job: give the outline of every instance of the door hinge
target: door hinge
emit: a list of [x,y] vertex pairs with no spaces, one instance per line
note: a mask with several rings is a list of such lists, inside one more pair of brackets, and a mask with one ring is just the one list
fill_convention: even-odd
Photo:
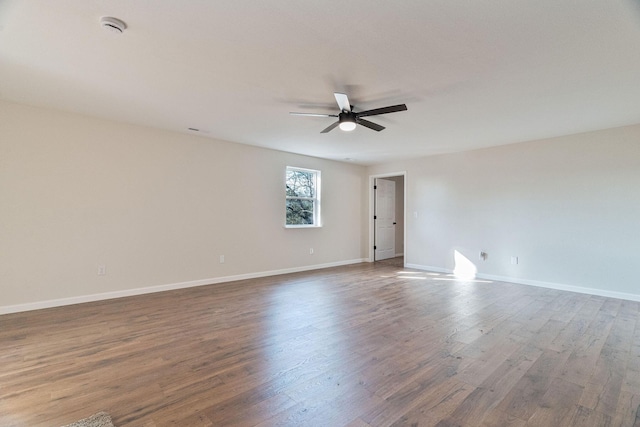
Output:
[[378,249],[376,248],[378,247],[374,246],[374,250]]
[[377,190],[377,185],[374,185],[374,190]]
[[374,220],[378,219],[376,218],[378,217],[374,215]]

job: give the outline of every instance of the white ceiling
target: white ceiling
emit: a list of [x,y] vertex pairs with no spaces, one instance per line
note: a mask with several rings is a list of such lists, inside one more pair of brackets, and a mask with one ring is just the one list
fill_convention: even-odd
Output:
[[[199,128],[201,136],[338,160],[352,158],[355,163],[372,164],[424,155],[458,151],[640,123],[640,6],[637,0],[435,0],[394,1],[382,0],[317,1],[289,0],[0,0],[0,99],[66,110],[103,118],[188,133],[188,127]],[[358,111],[406,102],[409,111],[369,118],[388,128],[379,133],[360,126],[349,134],[336,129],[328,134],[319,134],[334,119],[289,116],[289,111],[337,113],[333,91],[346,92]],[[99,27],[101,16],[114,16],[126,22],[129,28],[119,36]]]

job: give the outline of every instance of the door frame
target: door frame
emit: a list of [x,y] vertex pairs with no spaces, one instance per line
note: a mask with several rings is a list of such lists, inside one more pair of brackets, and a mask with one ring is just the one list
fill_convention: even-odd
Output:
[[404,265],[406,266],[407,253],[406,230],[407,225],[406,220],[407,192],[406,194],[407,184],[407,172],[404,171],[389,173],[369,175],[369,228],[368,251],[368,262],[375,262],[375,252],[373,248],[375,241],[375,225],[374,221],[375,209],[375,195],[374,186],[376,178],[386,178],[402,176],[403,178],[403,227],[403,247]]

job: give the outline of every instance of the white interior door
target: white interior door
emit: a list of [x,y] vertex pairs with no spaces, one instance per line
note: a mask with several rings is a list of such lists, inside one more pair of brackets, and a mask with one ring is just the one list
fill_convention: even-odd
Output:
[[374,232],[375,260],[380,260],[395,257],[395,182],[390,180],[377,178],[375,180],[375,215],[374,219],[375,225]]

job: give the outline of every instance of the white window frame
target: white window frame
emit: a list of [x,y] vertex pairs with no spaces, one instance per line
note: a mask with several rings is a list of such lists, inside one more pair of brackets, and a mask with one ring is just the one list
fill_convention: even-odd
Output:
[[[315,228],[322,227],[321,220],[321,171],[317,170],[297,167],[287,166],[285,172],[285,213],[284,224],[285,228]],[[286,187],[287,173],[290,171],[299,171],[313,174],[314,178],[315,197],[302,197],[288,196],[286,193]],[[287,224],[287,201],[292,199],[307,200],[313,201],[313,224]]]

